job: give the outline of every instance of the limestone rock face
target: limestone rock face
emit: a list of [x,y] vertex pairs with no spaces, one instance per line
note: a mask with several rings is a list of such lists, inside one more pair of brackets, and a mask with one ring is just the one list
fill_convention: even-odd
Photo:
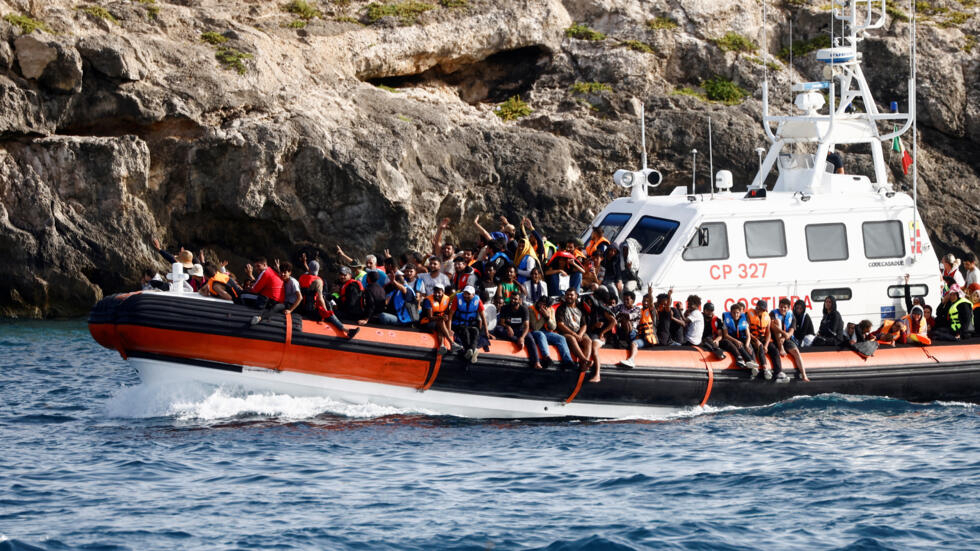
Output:
[[[790,83],[822,78],[813,56],[778,57],[791,40],[806,42],[829,34],[829,17],[817,2],[770,3],[764,49],[760,6],[751,1],[524,0],[421,3],[414,12],[398,2],[309,0],[320,15],[305,21],[285,10],[285,3],[244,0],[49,2],[0,1],[0,15],[27,15],[45,26],[31,32],[0,17],[0,256],[0,316],[81,316],[103,294],[134,289],[144,268],[166,268],[148,243],[156,236],[170,249],[203,250],[209,260],[228,259],[236,272],[253,255],[294,260],[300,252],[320,255],[330,270],[337,243],[351,254],[428,250],[438,219],[450,217],[449,239],[473,242],[475,215],[492,225],[500,214],[515,222],[525,215],[555,238],[578,235],[603,205],[623,192],[612,184],[612,172],[640,164],[638,106],[646,107],[649,163],[664,173],[663,193],[690,182],[690,150],[707,151],[707,117],[713,124],[715,169],[730,169],[742,190],[758,166],[754,148],[767,145],[760,124],[761,79],[767,73],[776,111],[791,113]],[[966,20],[953,22],[943,13],[922,18],[919,29],[920,199],[926,221],[941,252],[980,249],[980,156],[980,47],[973,47],[980,30],[980,14],[964,9]],[[865,42],[865,70],[883,110],[892,99],[906,105],[909,24],[892,19]],[[702,81],[717,76],[743,87],[747,98],[732,106],[697,98]],[[518,95],[532,111],[513,122],[495,114],[505,100]],[[844,152],[850,169],[868,170],[867,151],[855,148]],[[899,189],[910,187],[897,155],[890,155],[891,176]],[[577,23],[604,34],[600,41],[568,35],[565,31]],[[749,45],[740,52],[718,46],[727,32],[742,36]]]
[[60,39],[52,38],[40,38],[36,33],[17,37],[14,43],[17,60],[23,76],[29,79],[36,80],[49,90],[64,93],[76,92],[80,89],[82,74],[81,57],[73,45]]

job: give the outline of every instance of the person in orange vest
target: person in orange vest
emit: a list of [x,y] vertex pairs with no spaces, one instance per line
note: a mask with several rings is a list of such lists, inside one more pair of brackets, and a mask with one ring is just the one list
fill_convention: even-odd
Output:
[[437,283],[433,286],[432,293],[423,300],[420,318],[420,327],[424,330],[435,333],[440,342],[439,353],[443,355],[450,351],[442,343],[442,338],[451,345],[454,352],[462,350],[461,346],[454,344],[454,336],[450,330],[449,317],[450,298],[445,294],[445,290],[442,284]]
[[205,283],[200,290],[200,294],[207,297],[218,298],[238,303],[242,292],[241,287],[227,274],[219,272],[217,267],[213,264],[207,262],[203,267],[203,271],[205,278]]
[[[765,300],[759,300],[756,304],[756,308],[747,312],[751,337],[750,341],[754,350],[757,363],[763,367],[763,377],[767,380],[771,380],[775,375],[779,382],[788,381],[788,377],[782,371],[781,361],[778,349],[772,340],[771,319],[767,310],[767,304]],[[771,368],[766,363],[767,354],[772,364]]]
[[616,316],[618,324],[616,334],[617,340],[620,346],[629,350],[627,360],[619,361],[617,365],[629,368],[635,367],[635,360],[638,350],[656,344],[655,321],[656,312],[653,308],[652,287],[649,287],[642,306],[635,303],[635,293],[627,290],[623,295],[623,302],[617,307]]
[[587,244],[586,244],[584,252],[586,257],[591,257],[595,251],[599,251],[604,254],[606,249],[610,244],[609,240],[603,236],[603,229],[597,226],[592,229],[590,238]]
[[928,324],[924,317],[924,310],[920,305],[915,305],[908,314],[900,319],[907,329],[901,342],[904,343],[914,343],[924,345],[931,345],[931,340],[928,336]]
[[893,347],[900,342],[906,342],[907,338],[907,327],[902,321],[885,319],[881,324],[873,333],[874,338],[876,339],[879,345],[889,346]]

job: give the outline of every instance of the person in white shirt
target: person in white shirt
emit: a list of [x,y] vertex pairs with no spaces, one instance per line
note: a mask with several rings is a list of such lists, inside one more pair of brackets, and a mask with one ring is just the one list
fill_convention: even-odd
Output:
[[967,288],[971,285],[976,284],[980,284],[980,268],[977,267],[977,259],[975,253],[967,253],[962,260],[962,264],[965,270],[965,283]]
[[422,294],[427,295],[431,294],[435,285],[441,285],[444,289],[449,288],[451,283],[448,276],[441,272],[441,262],[434,256],[429,258],[428,267],[428,272],[418,276],[424,286]]
[[702,345],[704,330],[704,318],[701,310],[701,299],[696,295],[690,295],[687,299],[687,308],[684,313],[685,327],[684,333],[686,345],[698,346]]

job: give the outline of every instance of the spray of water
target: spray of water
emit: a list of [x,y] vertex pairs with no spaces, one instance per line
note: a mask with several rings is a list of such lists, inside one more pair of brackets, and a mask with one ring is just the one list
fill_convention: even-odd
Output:
[[219,387],[188,382],[180,384],[141,384],[120,389],[106,402],[105,415],[110,418],[137,419],[168,417],[183,421],[210,421],[251,416],[267,417],[290,421],[314,418],[320,415],[329,414],[353,418],[371,418],[422,412],[414,412],[372,404],[347,404],[325,397],[298,397],[281,394],[248,392],[240,389]]

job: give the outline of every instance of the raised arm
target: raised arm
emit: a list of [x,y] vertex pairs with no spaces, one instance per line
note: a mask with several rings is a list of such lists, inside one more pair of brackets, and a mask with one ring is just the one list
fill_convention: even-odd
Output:
[[480,233],[485,239],[488,242],[492,240],[492,236],[490,234],[484,227],[480,225],[479,220],[481,216],[477,215],[474,220],[474,224]]
[[343,260],[345,264],[352,264],[355,260],[346,254],[345,254],[340,245],[337,245],[336,250],[337,255]]
[[440,247],[442,236],[445,230],[448,229],[450,222],[450,218],[446,217],[441,220],[432,241],[432,255],[439,257],[441,247]]

